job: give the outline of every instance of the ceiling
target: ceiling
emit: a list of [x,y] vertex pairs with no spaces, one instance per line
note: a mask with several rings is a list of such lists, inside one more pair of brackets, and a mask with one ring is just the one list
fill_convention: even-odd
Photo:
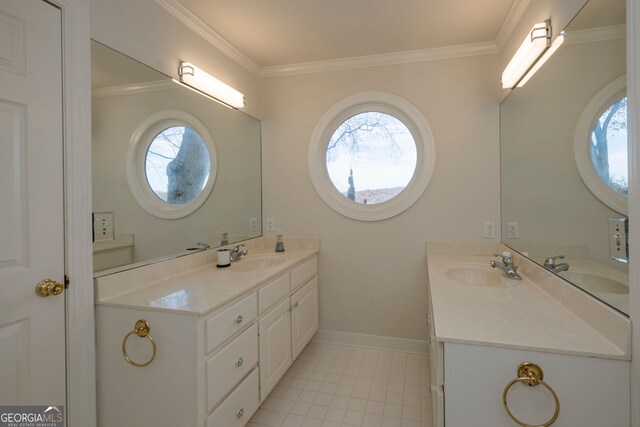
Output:
[[261,67],[275,66],[435,48],[455,45],[495,41],[512,6],[517,0],[270,0],[179,0],[180,3],[256,64]]

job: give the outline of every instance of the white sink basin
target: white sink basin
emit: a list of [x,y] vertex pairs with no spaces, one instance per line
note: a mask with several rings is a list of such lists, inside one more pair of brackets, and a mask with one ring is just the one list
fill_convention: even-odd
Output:
[[502,272],[494,270],[489,265],[485,266],[478,264],[471,264],[461,263],[447,266],[445,270],[445,275],[450,279],[456,282],[463,284],[475,286],[493,286],[498,285],[504,282],[505,278]]
[[286,259],[281,255],[248,255],[250,256],[243,257],[239,260],[231,264],[231,269],[235,271],[245,272],[258,270],[273,267],[279,265]]
[[560,276],[574,283],[587,291],[597,293],[628,294],[629,292],[629,287],[621,282],[611,278],[586,272],[573,272],[570,270],[565,272],[561,272]]

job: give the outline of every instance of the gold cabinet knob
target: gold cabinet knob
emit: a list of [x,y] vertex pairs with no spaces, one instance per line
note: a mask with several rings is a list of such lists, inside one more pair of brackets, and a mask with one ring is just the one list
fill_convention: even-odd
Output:
[[64,285],[54,280],[50,279],[45,279],[38,283],[35,290],[36,294],[40,297],[44,297],[53,296],[61,294],[64,290]]

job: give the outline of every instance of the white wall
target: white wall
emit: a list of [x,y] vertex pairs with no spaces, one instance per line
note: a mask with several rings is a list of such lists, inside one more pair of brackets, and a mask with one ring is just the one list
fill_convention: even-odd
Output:
[[[420,339],[425,337],[427,269],[424,247],[426,240],[483,240],[484,221],[499,221],[499,169],[498,88],[497,55],[264,79],[260,83],[260,112],[263,128],[263,178],[264,218],[275,217],[276,227],[283,227],[285,234],[305,234],[321,236],[321,253],[319,263],[321,329]],[[435,136],[436,150],[435,170],[428,189],[410,209],[392,219],[376,222],[359,222],[339,215],[321,200],[311,183],[307,165],[307,153],[311,133],[324,112],[341,99],[354,93],[371,90],[387,91],[403,97],[418,108],[429,123]]]
[[236,62],[218,50],[171,15],[153,0],[91,0],[91,32],[92,38],[141,62],[173,78],[178,78],[178,65],[180,60],[193,62],[201,68],[245,94],[246,106],[243,111],[256,117],[258,110],[258,78]]

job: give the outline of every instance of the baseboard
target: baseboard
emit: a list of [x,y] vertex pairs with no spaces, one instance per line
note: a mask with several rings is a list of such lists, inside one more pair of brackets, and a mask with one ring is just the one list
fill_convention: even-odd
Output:
[[349,332],[326,330],[319,330],[311,341],[318,342],[351,345],[378,348],[388,350],[410,352],[415,353],[428,354],[428,344],[426,340],[420,340],[355,333]]

